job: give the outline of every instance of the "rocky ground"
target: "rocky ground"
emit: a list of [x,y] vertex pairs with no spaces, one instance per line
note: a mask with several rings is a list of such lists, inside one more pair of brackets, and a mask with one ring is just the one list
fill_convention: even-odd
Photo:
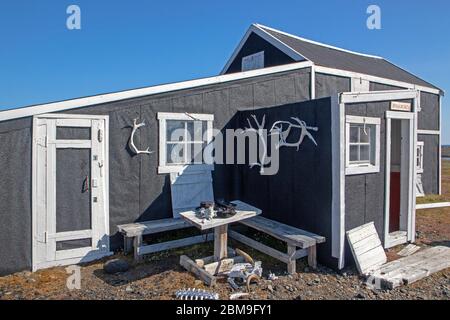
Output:
[[[113,275],[106,274],[103,270],[103,265],[106,260],[87,264],[81,267],[81,289],[69,290],[66,285],[68,275],[63,267],[54,268],[35,272],[22,272],[0,278],[0,299],[174,299],[175,290],[186,288],[194,288],[209,289],[192,275],[179,266],[178,261],[180,254],[196,257],[207,256],[212,250],[211,243],[194,246],[188,249],[170,251],[149,256],[143,263],[132,265],[131,257],[118,254],[114,258],[124,258],[133,266],[126,272]],[[252,284],[249,299],[296,299],[300,300],[349,299],[450,299],[450,268],[408,286],[389,291],[385,290],[381,291],[373,290],[365,286],[353,267],[338,274],[330,269],[319,266],[318,270],[312,270],[306,266],[304,259],[300,259],[297,264],[298,273],[293,276],[285,274],[285,265],[258,253],[237,243],[231,244],[242,248],[256,259],[262,260],[264,272],[263,279],[258,283]],[[449,244],[450,234],[450,209],[421,210],[417,213],[418,229],[418,242],[420,246]],[[228,299],[230,294],[234,292],[224,280],[212,289],[218,293],[221,299]],[[396,252],[402,248],[398,247],[388,252],[389,259],[396,259]],[[271,281],[266,278],[269,272],[275,273],[279,278]]]
[[[68,290],[66,283],[69,275],[63,267],[54,268],[35,272],[22,272],[0,278],[0,299],[8,300],[13,299],[174,299],[175,290],[186,288],[209,289],[192,275],[179,266],[179,255],[185,254],[193,258],[209,256],[213,250],[211,242],[177,250],[173,250],[151,255],[144,262],[134,265],[130,256],[123,256],[119,253],[113,257],[81,266],[81,289]],[[259,253],[236,242],[231,241],[231,246],[240,248],[249,253],[255,260],[261,260],[264,272],[262,281],[252,285],[248,299],[296,299],[300,300],[351,299],[378,299],[382,300],[405,299],[431,299],[450,300],[450,268],[412,284],[389,291],[379,291],[366,287],[354,268],[349,268],[339,273],[321,266],[316,270],[309,269],[302,258],[297,263],[298,274],[292,276],[285,273],[286,265]],[[438,245],[450,246],[450,207],[417,211],[416,221],[417,229],[417,244],[423,248]],[[103,271],[104,262],[114,258],[126,259],[132,267],[126,272],[110,275]],[[221,281],[212,291],[219,293],[220,299],[227,299],[234,292],[226,281]],[[444,163],[443,189],[444,195],[450,198],[450,160]],[[396,254],[403,246],[399,246],[386,252],[389,260],[399,258]],[[275,273],[279,278],[271,281],[267,279],[269,272]]]

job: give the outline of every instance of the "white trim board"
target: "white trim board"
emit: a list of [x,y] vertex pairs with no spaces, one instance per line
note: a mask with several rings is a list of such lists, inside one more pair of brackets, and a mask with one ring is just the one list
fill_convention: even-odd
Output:
[[310,61],[303,61],[285,65],[253,70],[244,72],[230,74],[173,83],[154,86],[111,93],[50,103],[31,106],[22,108],[0,111],[0,121],[54,112],[73,109],[93,105],[152,95],[193,88],[223,83],[266,75],[307,68],[313,65]]
[[341,269],[344,267],[345,257],[344,253],[345,233],[345,156],[343,150],[345,150],[345,105],[339,102],[339,98],[337,95],[331,97],[331,103],[332,151],[332,219],[331,217],[332,223],[332,256],[338,259],[338,268]]
[[440,202],[438,203],[430,203],[420,204],[416,204],[416,210],[427,209],[437,208],[450,207],[450,202]]
[[439,135],[441,134],[439,130],[424,130],[418,129],[417,132],[418,135]]
[[341,103],[349,104],[354,103],[372,102],[383,101],[397,100],[410,99],[417,99],[419,95],[417,90],[404,89],[406,90],[392,90],[380,91],[358,92],[348,92],[342,93],[340,99]]

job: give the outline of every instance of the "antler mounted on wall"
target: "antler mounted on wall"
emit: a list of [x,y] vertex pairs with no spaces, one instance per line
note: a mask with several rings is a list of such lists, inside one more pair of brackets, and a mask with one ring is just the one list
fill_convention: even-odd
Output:
[[250,163],[250,168],[256,166],[260,167],[260,174],[264,173],[264,166],[266,161],[267,153],[267,142],[264,135],[265,119],[265,115],[263,115],[261,122],[257,122],[259,121],[255,115],[251,115],[257,127],[258,128],[253,127],[249,118],[247,118],[247,120],[249,127],[245,128],[243,131],[244,133],[248,132],[252,132],[256,133],[259,140],[261,144],[262,152],[260,161],[257,161],[253,163]]
[[[283,146],[290,147],[296,147],[298,151],[300,145],[303,141],[306,135],[317,147],[317,143],[314,138],[308,130],[317,132],[319,129],[316,127],[307,126],[305,121],[301,120],[296,117],[291,117],[292,120],[294,120],[294,123],[287,121],[276,121],[272,126],[269,132],[272,135],[276,133],[279,135],[280,139],[277,145],[277,149]],[[290,133],[292,128],[296,128],[301,129],[299,140],[296,142],[287,142],[287,139]]]
[[130,137],[129,144],[130,149],[136,154],[149,154],[153,153],[153,151],[149,151],[149,147],[145,150],[138,150],[134,143],[134,136],[136,132],[140,127],[145,126],[145,121],[142,121],[144,122],[138,124],[137,121],[137,119],[134,119],[133,122],[133,129]]

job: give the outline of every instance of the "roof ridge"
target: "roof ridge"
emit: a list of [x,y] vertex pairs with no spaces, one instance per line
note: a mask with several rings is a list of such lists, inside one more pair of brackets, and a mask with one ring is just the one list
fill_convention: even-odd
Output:
[[265,29],[279,33],[283,35],[287,36],[306,42],[317,45],[335,50],[353,54],[367,57],[372,58],[385,60],[384,58],[379,56],[362,53],[349,50],[337,47],[319,42],[301,37],[273,28],[257,23],[253,23],[254,26],[257,27],[265,32],[264,28]]

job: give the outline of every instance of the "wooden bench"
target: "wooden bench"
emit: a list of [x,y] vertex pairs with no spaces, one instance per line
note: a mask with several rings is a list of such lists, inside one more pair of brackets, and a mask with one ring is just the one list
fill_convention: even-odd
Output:
[[168,231],[182,229],[192,227],[189,223],[182,219],[167,218],[169,219],[165,219],[119,225],[118,228],[124,237],[124,252],[128,254],[133,246],[134,258],[138,262],[142,255],[149,254],[162,251],[187,246],[199,243],[213,240],[213,234],[211,233],[175,240],[148,245],[143,245],[143,236]]
[[287,253],[282,252],[263,244],[233,230],[229,230],[229,236],[234,239],[242,243],[266,254],[287,264],[288,273],[292,274],[296,272],[296,260],[303,257],[308,256],[308,264],[313,268],[317,268],[316,249],[316,245],[325,242],[325,237],[321,236],[272,220],[259,216],[240,221],[239,223],[265,233],[286,243],[287,245]]

